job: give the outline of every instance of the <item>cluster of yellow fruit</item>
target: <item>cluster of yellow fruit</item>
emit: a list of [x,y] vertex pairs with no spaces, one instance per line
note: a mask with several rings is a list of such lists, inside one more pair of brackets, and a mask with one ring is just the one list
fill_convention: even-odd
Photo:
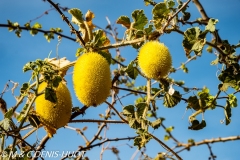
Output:
[[[89,106],[96,106],[104,102],[107,98],[110,93],[111,85],[111,78],[110,67],[107,61],[104,57],[99,54],[95,52],[86,53],[79,57],[75,64],[73,74],[73,82],[75,93],[78,98],[84,105]],[[56,90],[57,103],[49,102],[51,101],[45,100],[44,94],[37,97],[36,102],[36,113],[39,117],[47,132],[50,138],[54,134],[55,134],[57,129],[66,125],[70,119],[71,115],[72,103],[71,96],[69,91],[65,84],[61,82]],[[47,83],[43,82],[45,83],[40,84],[39,89],[40,92],[46,89]]]
[[[79,57],[75,64],[73,72],[73,86],[77,97],[84,105],[89,106],[96,106],[102,103],[106,100],[110,93],[111,85],[111,78],[110,67],[107,61],[104,57],[99,54],[95,52],[88,52]],[[56,133],[57,129],[66,125],[70,119],[71,115],[72,102],[70,93],[66,85],[61,82],[56,90],[56,93],[58,101],[57,103],[53,103],[45,99],[44,95],[37,97],[36,102],[36,112],[48,133],[49,137]],[[138,62],[139,66],[146,77],[158,80],[158,79],[167,75],[168,74],[172,64],[171,56],[167,47],[163,44],[156,41],[151,41],[144,44],[141,48],[139,52],[138,58]],[[47,85],[44,81],[39,87],[39,91],[43,91]]]

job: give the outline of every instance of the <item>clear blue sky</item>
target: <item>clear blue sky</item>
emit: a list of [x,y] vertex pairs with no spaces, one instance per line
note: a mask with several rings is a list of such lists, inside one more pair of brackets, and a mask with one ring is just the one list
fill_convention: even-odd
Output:
[[[33,37],[26,30],[21,33],[22,37],[20,39],[13,33],[8,32],[7,28],[0,28],[0,52],[1,56],[0,61],[1,70],[0,83],[0,92],[9,79],[20,84],[28,81],[30,77],[30,73],[23,73],[22,68],[27,62],[46,58],[52,50],[51,58],[56,56],[56,52],[57,38],[48,43],[41,33]],[[239,117],[240,113],[240,109],[236,108],[232,110],[232,123],[228,126],[219,122],[224,118],[224,113],[222,109],[216,109],[212,111],[206,111],[204,117],[207,123],[207,127],[199,131],[188,130],[189,123],[187,118],[193,112],[189,110],[185,113],[186,104],[182,102],[174,108],[170,109],[166,108],[162,105],[162,100],[157,103],[159,108],[158,115],[166,118],[165,125],[169,126],[173,125],[175,128],[172,134],[179,140],[186,143],[189,138],[199,141],[206,139],[239,135],[240,131],[239,127],[240,123]],[[107,25],[106,15],[113,24],[119,16],[126,15],[130,17],[132,12],[136,9],[143,9],[150,20],[152,6],[145,6],[142,0],[126,0],[118,1],[104,0],[100,1],[92,0],[84,0],[80,1],[53,1],[62,5],[71,8],[79,8],[85,14],[89,10],[94,11],[95,17],[93,23],[103,28]],[[231,44],[237,44],[240,39],[240,21],[239,14],[240,0],[225,1],[223,0],[201,0],[202,3],[209,17],[216,18],[220,21],[217,26],[222,39],[228,39]],[[203,55],[196,60],[187,64],[189,71],[188,75],[180,71],[170,76],[178,80],[184,80],[187,87],[200,87],[207,86],[214,96],[217,92],[217,86],[219,82],[216,75],[219,66],[211,66],[210,62],[215,59],[215,55],[207,53],[204,48]],[[2,0],[0,3],[0,24],[7,24],[7,20],[17,22],[21,25],[41,15],[47,10],[51,8],[49,4],[40,0],[33,1],[29,0],[22,1],[14,0]],[[83,139],[75,131],[61,128],[58,132],[46,145],[46,150],[75,151],[77,147],[84,144]],[[165,43],[169,48],[173,57],[173,66],[177,68],[183,62],[187,61],[182,45],[182,37],[175,33],[170,35],[166,34],[161,37],[161,41]],[[212,145],[213,152],[217,155],[217,159],[222,160],[238,160],[240,156],[239,148],[240,146],[240,140],[234,142],[218,143]],[[44,30],[48,30],[52,27],[62,27],[64,35],[75,37],[69,33],[69,28],[66,23],[62,21],[58,13],[54,10],[45,15],[41,18],[31,23],[39,22],[43,27]],[[206,145],[198,147],[193,147],[190,152],[186,151],[179,153],[184,160],[207,160],[210,154]],[[109,138],[135,136],[134,130],[130,129],[127,125],[118,124],[114,125],[110,125],[106,133]],[[66,39],[62,39],[59,49],[59,57],[66,57],[71,61],[75,60],[75,54],[78,44]],[[109,146],[119,146],[121,160],[130,159],[137,148],[130,148],[127,144],[133,146],[133,141],[123,141],[119,142],[111,142]],[[78,118],[99,118],[99,113],[105,113],[107,105],[102,105],[96,108],[92,108],[88,109],[84,117],[80,116]],[[157,153],[166,151],[159,144],[152,140],[147,146],[147,154],[151,157],[155,157]],[[124,47],[120,49],[122,56],[126,58],[126,65],[137,56],[137,51],[130,47]],[[80,124],[69,124],[69,126],[80,128],[88,125],[86,135],[90,140],[97,130],[97,124],[82,123]],[[71,73],[69,72],[66,77],[73,99],[73,105],[81,107],[82,105],[75,97],[72,86]],[[97,147],[87,153],[87,156],[92,160],[98,160],[101,148]],[[46,132],[41,129],[27,140],[31,143],[35,143],[37,137],[40,141]],[[7,103],[8,107],[15,105],[15,100],[9,90],[3,97]],[[188,9],[192,16],[191,20],[195,20],[200,15],[195,6],[191,2]],[[108,150],[104,152],[103,159],[105,160],[117,158]],[[154,135],[163,139],[165,132],[161,129],[154,131]],[[130,97],[123,101],[123,105],[133,104],[136,97]],[[119,38],[122,38],[124,29],[119,25],[115,25],[119,32]],[[143,85],[146,83],[141,79],[135,81],[137,85]],[[170,147],[174,146],[174,142],[170,140],[166,142]],[[118,103],[115,107],[121,111],[121,105]],[[14,95],[19,96],[19,86]],[[111,54],[115,56],[115,50],[110,50]],[[224,100],[219,103],[225,105]],[[70,14],[64,13],[70,18]],[[181,89],[175,88],[177,90],[183,92]],[[113,119],[118,119],[118,117],[113,117]]]

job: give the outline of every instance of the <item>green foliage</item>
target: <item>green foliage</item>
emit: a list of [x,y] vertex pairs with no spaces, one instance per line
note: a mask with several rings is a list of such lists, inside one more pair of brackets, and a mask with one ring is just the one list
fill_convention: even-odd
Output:
[[93,39],[92,44],[93,42],[93,47],[98,47],[103,46],[110,43],[110,42],[106,35],[105,36],[105,32],[102,31],[104,30],[95,30],[93,33],[94,38]]
[[143,10],[135,10],[132,14],[133,23],[132,24],[132,28],[139,30],[143,30],[145,25],[148,23],[148,20],[146,16],[145,15]]
[[126,16],[120,16],[117,20],[116,22],[117,24],[121,24],[122,25],[128,29],[130,28],[131,24],[130,18]]
[[72,22],[78,25],[79,24],[83,23],[83,15],[81,11],[81,10],[78,9],[78,8],[74,8],[67,11],[72,15]]
[[208,23],[205,29],[211,32],[214,32],[216,28],[215,26],[218,21],[218,19],[209,19]]
[[169,93],[165,93],[164,98],[163,105],[169,108],[171,108],[177,105],[181,100],[182,95],[177,91],[175,91],[171,96]]
[[152,10],[153,18],[154,22],[154,26],[157,30],[162,28],[162,27],[166,22],[168,18],[168,16],[170,12],[170,11],[166,3],[162,2],[158,3],[157,6],[156,4]]
[[235,89],[236,90],[240,89],[239,88],[240,80],[240,73],[238,72],[239,66],[238,64],[235,64],[231,66],[222,71],[220,75],[219,73],[218,79],[223,83],[219,85],[219,89],[224,90],[222,91],[226,91],[228,87],[231,87]]
[[14,124],[10,118],[4,118],[4,119],[0,121],[0,128],[1,126],[0,131],[5,130],[3,131],[8,131],[10,128],[11,127],[15,126],[14,125]]
[[206,128],[206,124],[205,120],[202,120],[200,124],[198,120],[193,120],[191,123],[193,124],[187,128],[193,130],[199,130],[204,128],[205,126]]
[[207,31],[202,32],[199,27],[188,28],[184,33],[184,38],[182,43],[185,51],[186,53],[186,55],[189,59],[191,51],[193,51],[197,54],[201,54],[203,48],[206,42],[205,35],[206,37]]
[[137,66],[135,61],[131,61],[129,64],[124,70],[128,75],[130,78],[135,79],[136,79],[136,78],[138,75],[138,71]]

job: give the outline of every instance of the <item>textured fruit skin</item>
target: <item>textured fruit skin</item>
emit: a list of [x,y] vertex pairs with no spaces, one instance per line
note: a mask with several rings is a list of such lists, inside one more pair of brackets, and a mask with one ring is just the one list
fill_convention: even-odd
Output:
[[139,66],[144,74],[147,76],[145,77],[151,78],[157,80],[166,76],[169,72],[171,68],[172,64],[172,58],[170,53],[168,49],[164,44],[157,41],[150,41],[146,43],[140,48],[140,50],[138,56],[138,62]]
[[[64,83],[60,82],[58,88],[56,89],[57,103],[53,103],[47,100],[45,100],[45,95],[43,94],[37,97],[35,102],[36,106],[36,113],[39,117],[45,128],[48,133],[49,137],[52,137],[53,134],[55,134],[57,129],[66,125],[69,121],[71,116],[72,102],[70,93],[67,87]],[[38,88],[39,93],[43,91],[46,87],[48,83],[44,82],[39,85],[39,90]]]
[[76,95],[80,101],[82,103],[87,106],[96,106],[102,103],[106,100],[110,93],[111,85],[111,78],[110,67],[107,61],[104,57],[99,54],[95,52],[87,52],[89,53],[85,53],[78,58],[75,64],[73,71],[73,82],[74,88]]

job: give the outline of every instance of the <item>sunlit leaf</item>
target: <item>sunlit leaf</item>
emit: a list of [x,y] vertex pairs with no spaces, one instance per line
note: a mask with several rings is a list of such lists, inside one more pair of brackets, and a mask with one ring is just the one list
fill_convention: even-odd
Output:
[[147,106],[147,104],[143,102],[141,103],[139,103],[136,105],[138,117],[143,117],[144,115],[143,116],[144,111]]
[[123,114],[127,116],[128,115],[134,115],[134,106],[132,105],[127,105],[129,106],[125,106],[123,109]]
[[152,11],[154,23],[155,28],[157,29],[161,29],[162,26],[167,19],[168,17],[168,13],[169,15],[170,11],[167,7],[167,5],[163,2],[161,2],[156,5],[154,7]]
[[81,11],[81,10],[78,9],[78,8],[74,8],[67,11],[72,15],[72,22],[79,25],[81,23],[83,23],[83,15]]
[[146,15],[145,15],[143,10],[136,10],[132,13],[133,23],[132,27],[139,30],[143,30],[145,25],[148,23],[148,19],[147,19]]
[[161,126],[162,120],[160,119],[158,119],[154,121],[151,123],[152,128],[157,129]]
[[126,16],[121,16],[117,19],[116,23],[119,24],[121,24],[122,25],[128,29],[129,29],[131,25],[130,18]]
[[188,101],[188,108],[191,108],[197,111],[200,109],[199,100],[197,97],[198,96],[191,96],[189,97],[187,103]]
[[135,79],[136,79],[136,78],[138,75],[138,70],[137,69],[134,61],[131,61],[127,67],[125,69],[126,74],[127,73],[130,78]]
[[164,96],[164,103],[163,101],[164,106],[167,106],[165,107],[171,108],[177,105],[181,100],[181,94],[177,91],[175,91],[173,95],[171,95],[168,93],[167,92]]
[[214,32],[216,28],[215,27],[215,26],[218,21],[218,19],[211,19],[213,18],[209,19],[208,23],[205,29],[211,32]]

